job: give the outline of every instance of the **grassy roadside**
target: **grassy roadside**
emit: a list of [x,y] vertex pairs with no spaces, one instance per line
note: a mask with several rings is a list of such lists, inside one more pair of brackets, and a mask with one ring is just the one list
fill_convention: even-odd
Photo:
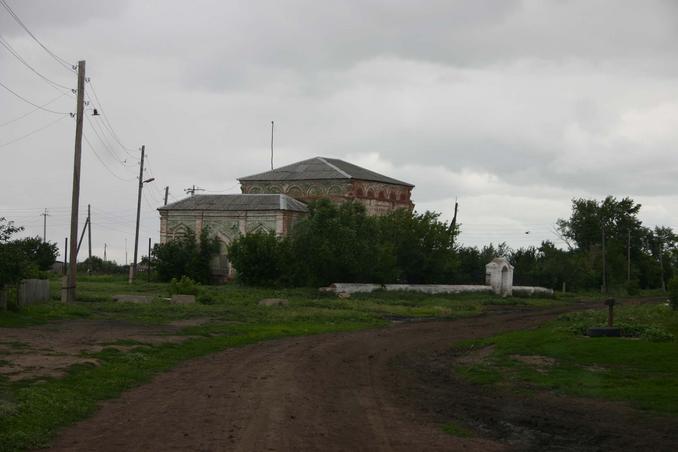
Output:
[[[473,294],[448,296],[399,293],[378,293],[343,299],[320,294],[314,289],[288,289],[280,290],[245,288],[234,285],[201,288],[207,304],[174,305],[167,303],[168,288],[166,284],[139,282],[130,287],[122,278],[85,278],[79,284],[79,302],[69,305],[54,303],[32,306],[16,312],[0,313],[0,327],[25,328],[50,322],[67,322],[74,319],[106,320],[142,325],[163,325],[180,320],[203,319],[204,323],[182,328],[177,334],[186,336],[186,340],[179,343],[153,345],[128,341],[126,350],[110,347],[86,356],[97,360],[99,365],[85,364],[72,365],[66,377],[11,381],[0,375],[0,450],[9,451],[40,447],[48,443],[58,429],[90,415],[100,401],[117,397],[123,391],[148,381],[156,374],[169,370],[180,362],[228,348],[276,338],[380,327],[398,319],[415,318],[450,319],[477,315],[493,305],[523,305],[529,307],[543,307],[568,302],[555,299],[503,299],[488,295]],[[114,303],[111,296],[123,293],[147,294],[153,301],[147,304]],[[257,302],[263,298],[284,298],[290,301],[288,306],[274,307],[259,306]],[[53,298],[58,299],[58,282],[53,282]]]
[[[561,316],[558,320],[538,329],[508,333],[494,337],[460,344],[458,349],[466,353],[465,363],[456,370],[468,379],[479,384],[492,384],[520,391],[548,390],[558,393],[626,402],[637,408],[674,415],[678,414],[678,313],[664,304],[628,306],[621,305],[616,311],[616,325],[622,327],[626,338],[587,338],[584,333],[588,327],[605,325],[606,314],[603,310],[579,312]],[[474,353],[479,359],[473,359]]]

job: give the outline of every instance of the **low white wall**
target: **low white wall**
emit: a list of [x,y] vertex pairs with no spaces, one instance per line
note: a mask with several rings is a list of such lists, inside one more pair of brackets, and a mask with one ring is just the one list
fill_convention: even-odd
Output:
[[384,285],[376,284],[346,283],[336,283],[325,288],[321,288],[320,291],[335,293],[346,293],[350,294],[357,293],[370,293],[376,290],[397,291],[407,291],[431,294],[445,294],[468,293],[492,293],[492,287],[480,285],[432,285],[388,284]]
[[553,296],[554,290],[542,287],[530,286],[513,286],[512,290],[514,295],[543,296]]
[[[324,292],[349,294],[360,293],[371,293],[377,290],[394,291],[406,291],[430,294],[449,294],[472,293],[495,293],[493,287],[489,285],[447,285],[425,284],[384,284],[386,285],[363,283],[335,283],[327,287],[319,289]],[[553,290],[541,287],[519,286],[513,286],[512,290],[514,295],[545,296],[553,296]]]

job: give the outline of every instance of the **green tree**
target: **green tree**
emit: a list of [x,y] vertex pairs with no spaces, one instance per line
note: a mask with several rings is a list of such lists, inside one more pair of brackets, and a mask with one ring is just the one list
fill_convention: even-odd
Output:
[[272,232],[257,231],[245,235],[234,241],[228,248],[228,255],[235,268],[239,270],[237,276],[242,282],[252,285],[275,285],[285,277],[289,243],[287,239],[278,237]]
[[164,244],[156,244],[152,251],[152,256],[156,260],[158,276],[161,281],[169,281],[173,278],[179,279],[183,276],[187,276],[200,283],[209,283],[211,279],[210,263],[218,255],[220,248],[220,243],[216,237],[210,237],[209,228],[205,227],[201,231],[198,239],[194,232],[189,230],[186,234]]
[[0,290],[3,290],[7,285],[16,283],[30,272],[32,266],[26,255],[16,241],[10,241],[10,237],[23,230],[23,227],[16,227],[12,221],[7,221],[4,217],[0,217]]
[[49,242],[44,242],[40,237],[30,237],[28,238],[20,239],[16,241],[16,244],[26,256],[28,260],[32,261],[41,271],[48,271],[56,261],[56,259],[59,253],[57,244]]
[[385,248],[395,253],[398,278],[401,282],[416,283],[451,283],[458,265],[455,243],[458,230],[455,226],[439,220],[440,214],[428,211],[422,214],[403,209],[399,209],[377,219],[381,242]]

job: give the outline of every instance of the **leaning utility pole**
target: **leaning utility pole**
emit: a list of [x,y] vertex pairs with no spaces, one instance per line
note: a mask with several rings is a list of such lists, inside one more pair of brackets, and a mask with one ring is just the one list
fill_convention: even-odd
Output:
[[139,231],[140,217],[140,210],[142,194],[143,184],[143,172],[145,152],[145,145],[142,145],[141,149],[140,170],[138,184],[138,198],[136,220],[136,227],[135,238],[134,251],[133,256],[134,256],[132,265],[129,271],[129,281],[130,285],[133,281],[136,273],[137,256],[138,244]]
[[43,222],[43,242],[47,243],[46,242],[46,220],[49,215],[47,212],[47,207],[46,209],[45,207],[44,212],[45,213],[39,214],[44,217]]
[[85,76],[85,61],[78,61],[77,103],[75,144],[74,159],[73,180],[71,214],[70,235],[70,259],[65,290],[63,292],[62,302],[74,302],[76,298],[77,270],[77,253],[78,217],[80,186],[80,176],[84,106]]
[[165,189],[164,201],[164,205],[166,206],[168,201],[169,187],[170,186],[166,186]]

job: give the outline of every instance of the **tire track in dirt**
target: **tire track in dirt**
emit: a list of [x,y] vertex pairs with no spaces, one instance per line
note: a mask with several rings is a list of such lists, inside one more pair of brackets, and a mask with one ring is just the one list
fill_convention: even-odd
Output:
[[124,393],[119,399],[105,402],[94,416],[64,430],[55,442],[52,451],[149,451],[153,450],[240,451],[335,451],[504,450],[507,446],[496,440],[481,438],[457,438],[442,432],[441,425],[445,420],[438,411],[421,404],[417,393],[401,390],[404,386],[413,387],[412,374],[393,365],[394,360],[405,355],[444,352],[454,341],[482,337],[509,330],[533,327],[553,318],[560,313],[591,306],[579,305],[547,310],[496,313],[456,321],[403,323],[383,329],[285,339],[231,349],[185,363],[144,385]]

